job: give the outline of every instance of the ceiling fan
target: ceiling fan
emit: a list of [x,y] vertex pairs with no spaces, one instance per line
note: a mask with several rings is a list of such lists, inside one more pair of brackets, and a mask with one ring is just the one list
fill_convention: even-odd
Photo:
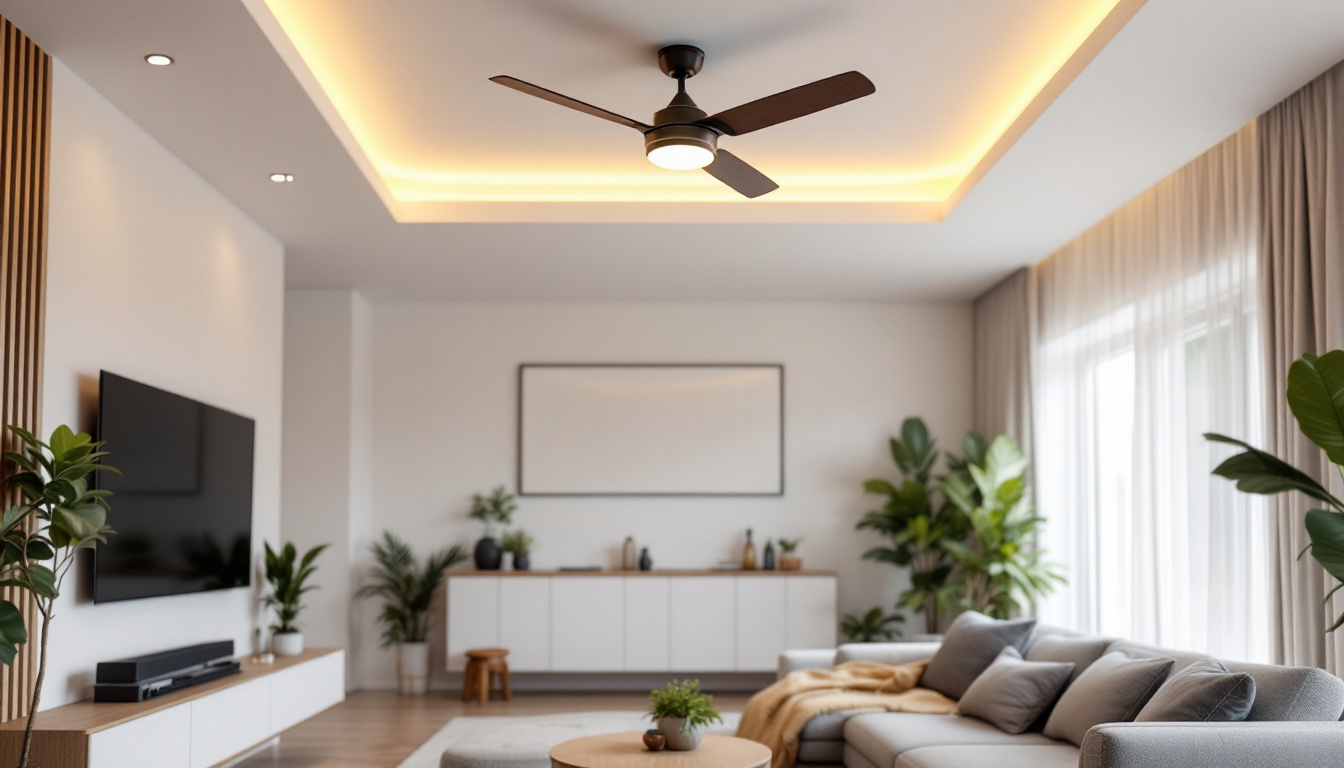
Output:
[[631,119],[510,76],[494,76],[491,81],[533,96],[640,131],[644,136],[647,157],[654,165],[673,170],[703,169],[720,181],[746,197],[755,198],[777,189],[778,185],[759,171],[718,145],[721,135],[737,136],[824,110],[875,93],[875,85],[858,71],[851,71],[778,93],[711,115],[700,109],[686,92],[685,81],[701,71],[705,54],[700,48],[688,45],[669,45],[659,51],[658,64],[664,74],[677,80],[678,90],[667,107],[654,113],[652,125]]

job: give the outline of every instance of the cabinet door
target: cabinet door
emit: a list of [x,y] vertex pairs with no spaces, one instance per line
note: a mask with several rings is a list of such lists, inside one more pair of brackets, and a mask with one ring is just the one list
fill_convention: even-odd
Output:
[[344,700],[344,681],[345,663],[344,650],[319,657],[276,673],[271,678],[271,732],[277,734]]
[[740,671],[770,671],[777,668],[779,656],[786,648],[786,586],[784,578],[769,576],[736,577],[736,669]]
[[178,705],[92,734],[88,737],[88,768],[125,768],[130,765],[139,768],[180,768],[191,765],[191,703]]
[[552,578],[551,655],[552,671],[621,671],[624,665],[624,579],[616,577],[566,577]]
[[831,576],[787,577],[787,645],[789,649],[832,648],[836,647],[837,619],[837,580]]
[[672,577],[670,586],[671,622],[671,662],[673,671],[687,672],[732,671],[735,665],[735,606],[736,598],[732,577],[720,576],[691,577]]
[[476,648],[491,648],[500,646],[498,633],[499,577],[465,576],[447,578],[447,668],[451,671],[463,671],[466,666],[465,650]]
[[625,670],[630,671],[645,671],[654,672],[670,670],[669,636],[670,616],[669,579],[664,577],[630,577],[625,579]]
[[550,579],[539,576],[510,576],[499,579],[499,646],[509,650],[508,663],[511,671],[546,671],[550,669]]
[[225,689],[191,702],[190,748],[191,753],[190,768],[208,768],[271,738],[271,676],[258,679]]

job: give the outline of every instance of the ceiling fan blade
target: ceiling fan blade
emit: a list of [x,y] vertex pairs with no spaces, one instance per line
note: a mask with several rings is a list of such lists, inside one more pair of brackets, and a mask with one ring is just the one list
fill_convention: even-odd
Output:
[[556,104],[644,132],[651,130],[652,126],[600,108],[527,82],[508,76],[502,75],[488,78],[493,82]]
[[858,71],[851,71],[772,95],[707,117],[697,122],[721,133],[734,136],[744,134],[821,111],[875,93],[875,85]]
[[748,198],[755,198],[778,189],[778,185],[759,171],[725,149],[717,149],[715,160],[703,169],[726,185]]

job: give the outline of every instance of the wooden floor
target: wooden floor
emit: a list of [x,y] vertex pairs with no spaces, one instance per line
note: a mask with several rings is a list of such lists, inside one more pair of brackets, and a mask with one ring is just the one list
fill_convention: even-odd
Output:
[[[515,694],[512,702],[492,701],[484,706],[461,703],[457,696],[438,692],[422,698],[406,698],[389,691],[360,691],[349,694],[344,702],[283,733],[279,744],[238,764],[236,768],[394,768],[421,744],[457,715],[533,715],[596,710],[618,710],[641,711],[647,707],[648,695],[636,693],[606,694]],[[747,695],[716,695],[714,704],[722,710],[741,711]]]

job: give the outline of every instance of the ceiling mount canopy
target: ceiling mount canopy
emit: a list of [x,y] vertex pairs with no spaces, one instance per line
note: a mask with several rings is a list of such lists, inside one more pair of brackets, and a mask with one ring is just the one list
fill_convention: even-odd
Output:
[[678,89],[666,108],[655,112],[652,125],[631,119],[510,76],[494,76],[491,81],[550,102],[638,130],[644,135],[646,156],[654,165],[671,170],[703,170],[745,197],[755,198],[777,189],[778,185],[762,173],[718,145],[719,136],[737,136],[818,112],[875,93],[875,85],[858,71],[851,71],[788,90],[712,115],[699,108],[686,90],[686,80],[698,74],[703,66],[705,54],[699,47],[679,44],[663,47],[658,54],[658,67],[667,76],[677,80]]

